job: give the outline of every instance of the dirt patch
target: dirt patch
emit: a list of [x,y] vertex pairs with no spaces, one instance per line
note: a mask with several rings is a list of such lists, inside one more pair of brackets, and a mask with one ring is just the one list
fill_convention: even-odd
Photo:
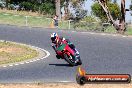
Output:
[[0,62],[8,60],[8,58],[6,57],[0,56]]
[[29,59],[33,58],[38,56],[38,52],[30,47],[18,44],[16,44],[12,42],[0,42],[0,64],[4,64],[18,62]]
[[25,52],[25,50],[21,48],[17,47],[2,47],[1,49],[0,47],[0,52],[15,53],[16,55],[16,53],[20,53]]
[[86,84],[82,86],[79,85],[75,83],[46,83],[48,84],[45,83],[43,84],[2,84],[1,83],[0,88],[132,88],[132,84]]

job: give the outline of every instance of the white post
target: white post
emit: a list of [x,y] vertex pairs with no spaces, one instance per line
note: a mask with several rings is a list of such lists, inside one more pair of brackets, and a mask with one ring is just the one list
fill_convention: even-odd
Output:
[[67,29],[70,29],[70,24],[71,20],[68,20],[68,23],[69,27],[68,25],[69,28]]
[[50,23],[51,23],[50,18],[46,18],[48,26]]
[[25,16],[26,20],[25,19],[26,25],[27,27],[28,25],[28,18],[27,20],[28,16]]

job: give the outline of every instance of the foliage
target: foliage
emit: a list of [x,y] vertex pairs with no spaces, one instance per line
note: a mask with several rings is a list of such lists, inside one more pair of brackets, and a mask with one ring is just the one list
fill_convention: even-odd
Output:
[[118,4],[114,3],[109,3],[108,6],[112,16],[114,20],[118,18],[120,18],[121,14],[120,8]]
[[[91,6],[93,14],[98,17],[104,22],[107,22],[107,18],[106,14],[103,9],[98,3],[95,3]],[[112,16],[114,20],[118,18],[120,18],[121,14],[120,9],[118,4],[109,2],[107,4]]]
[[76,8],[84,3],[86,0],[70,0],[71,4],[72,4],[73,8]]
[[0,1],[0,8],[5,8],[6,7],[6,3],[4,1]]
[[51,3],[47,2],[43,3],[39,4],[41,3],[29,2],[24,2],[26,1],[22,2],[20,5],[22,6],[20,7],[24,7],[24,9],[29,11],[30,10],[34,12],[37,11],[43,14],[54,14],[55,13],[54,9],[55,11],[55,7],[53,3]]
[[130,10],[132,10],[132,5],[130,5]]
[[12,7],[13,9],[13,5],[19,5],[20,6],[19,10],[21,10],[21,8],[27,11],[30,11],[37,12],[35,11],[40,12],[43,14],[45,13],[48,14],[54,14],[55,13],[54,9],[55,11],[55,1],[53,0],[8,0],[11,2],[8,2],[8,4],[11,10]]
[[80,8],[76,9],[75,13],[75,17],[82,19],[83,18],[87,15],[87,10],[79,9]]
[[89,23],[98,21],[95,19],[95,17],[90,16],[86,16],[86,17],[81,20],[81,21],[85,21]]
[[[23,9],[27,11],[40,12],[43,14],[55,14],[55,8],[56,10],[55,5],[55,0],[5,0],[10,2],[7,3],[10,4],[10,8],[12,8],[12,4],[19,5],[20,5],[20,9],[21,7],[23,11]],[[60,2],[61,6],[61,8],[65,6],[64,5],[65,3],[63,2],[67,2],[68,3],[67,8],[69,5],[73,5],[72,6],[76,11],[84,2],[85,1],[87,0],[61,0],[61,4]]]
[[132,14],[132,4],[131,2],[130,8],[131,12],[131,16]]
[[[78,14],[82,16],[81,14],[85,12],[86,13],[84,9],[83,10],[82,6],[86,0],[61,0],[61,7],[64,7],[65,17],[67,19],[71,17],[71,15],[76,15],[75,16],[75,18]],[[72,9],[75,11],[71,11],[71,7]],[[70,8],[69,9],[69,7],[70,7]],[[76,13],[73,13],[74,12]],[[73,17],[74,16],[72,16],[72,17]],[[79,16],[79,18],[80,18],[80,17]]]
[[84,30],[82,29],[89,30],[100,30],[99,26],[100,28],[100,23],[97,21],[95,17],[91,16],[87,16],[85,17],[79,21],[78,22],[74,22],[73,24],[73,28],[77,30],[77,29],[81,29]]
[[30,10],[34,11],[33,10],[34,6],[33,3],[29,2],[25,2],[25,1],[21,3],[21,6],[25,8],[24,9],[29,11]]
[[74,7],[76,8],[78,5],[81,5],[86,1],[88,0],[61,0],[61,6],[64,6],[64,3],[69,3]]
[[101,19],[102,19],[103,22],[106,18],[106,16],[102,8],[98,3],[94,3],[91,7],[93,14]]
[[47,3],[43,3],[40,5],[40,9],[41,13],[46,14],[47,13],[51,14],[55,14],[55,6],[51,3],[49,3],[45,2]]

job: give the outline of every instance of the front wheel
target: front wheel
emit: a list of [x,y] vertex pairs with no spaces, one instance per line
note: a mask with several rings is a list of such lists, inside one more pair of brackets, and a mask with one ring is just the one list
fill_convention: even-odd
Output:
[[75,57],[78,61],[77,62],[78,65],[82,65],[82,62],[79,55],[75,55]]
[[78,64],[78,65],[82,65],[82,63],[81,59],[79,59]]
[[76,66],[76,64],[73,60],[73,57],[71,55],[69,56],[66,54],[64,54],[64,57],[67,62],[72,66]]

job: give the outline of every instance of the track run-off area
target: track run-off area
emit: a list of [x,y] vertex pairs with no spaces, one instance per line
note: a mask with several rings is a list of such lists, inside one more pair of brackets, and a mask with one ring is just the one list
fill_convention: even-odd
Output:
[[35,28],[25,27],[21,27],[6,25],[0,25],[0,40],[12,41],[15,42],[29,45],[38,47],[45,50],[49,52],[50,54],[47,58],[41,59],[40,60],[29,63],[18,65],[4,67],[0,67],[0,83],[24,83],[53,82],[76,82],[77,66],[73,67],[71,67],[63,60],[59,59],[59,60],[55,57],[55,53],[51,46],[50,34],[56,31],[59,35],[69,39],[73,42],[80,53],[80,54],[82,61],[82,66],[86,71],[87,73],[92,74],[131,74],[132,76],[132,37],[114,34],[97,33],[85,32],[66,31],[62,30],[53,29]]

